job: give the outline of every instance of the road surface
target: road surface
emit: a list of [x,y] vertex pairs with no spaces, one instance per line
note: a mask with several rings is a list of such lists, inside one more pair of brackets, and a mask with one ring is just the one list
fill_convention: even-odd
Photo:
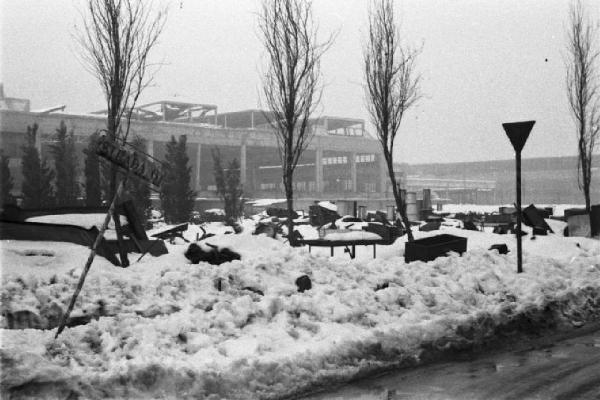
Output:
[[358,381],[330,392],[324,392],[305,398],[312,400],[325,400],[358,399],[362,400],[433,399],[463,400],[474,399],[545,399],[567,400],[576,399],[600,399],[600,329],[577,337],[562,337],[560,341],[550,344],[546,341],[535,344],[527,350],[507,352],[481,356],[464,361],[439,363],[409,370],[396,372],[375,378]]

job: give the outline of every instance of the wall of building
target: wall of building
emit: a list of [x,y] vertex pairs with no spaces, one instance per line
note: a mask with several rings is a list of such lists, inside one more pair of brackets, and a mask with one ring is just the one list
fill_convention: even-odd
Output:
[[[408,165],[408,175],[414,179],[423,178],[435,178],[457,183],[449,186],[447,192],[442,189],[438,191],[439,196],[449,198],[449,202],[462,203],[499,204],[509,204],[515,202],[515,160],[497,160],[484,162],[451,163]],[[555,157],[522,159],[522,204],[530,203],[545,204],[584,204],[584,199],[582,193],[578,187],[577,168],[577,157]],[[592,203],[600,203],[600,154],[594,158],[594,163],[591,188]],[[494,182],[494,186],[490,187],[484,182]],[[475,184],[476,189],[471,182],[481,182]]]
[[[132,121],[130,136],[139,135],[147,140],[147,152],[159,160],[164,159],[167,142],[174,136],[186,135],[189,162],[192,172],[192,185],[200,198],[215,198],[212,153],[219,148],[224,166],[232,159],[237,158],[241,165],[241,175],[247,198],[283,197],[281,168],[276,139],[272,131],[253,129],[216,128],[183,123]],[[380,147],[377,141],[367,137],[356,136],[346,137],[338,135],[314,135],[299,163],[294,177],[296,194],[299,200],[311,202],[319,198],[332,200],[350,198],[362,199],[368,202],[374,199],[382,200],[390,197],[385,192],[386,172],[381,166]],[[15,193],[19,194],[22,178],[20,160],[27,127],[38,124],[39,148],[44,158],[49,158],[49,148],[56,130],[62,121],[75,133],[80,166],[79,177],[83,182],[83,150],[86,146],[89,135],[105,127],[105,118],[97,116],[50,113],[45,114],[28,112],[0,110],[0,146],[10,158],[11,172],[15,181]]]

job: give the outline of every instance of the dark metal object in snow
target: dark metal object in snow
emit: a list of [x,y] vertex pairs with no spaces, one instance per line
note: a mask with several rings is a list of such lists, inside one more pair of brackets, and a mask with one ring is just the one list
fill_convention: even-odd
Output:
[[[516,165],[516,189],[517,201],[516,205],[517,213],[517,232],[521,231],[522,222],[521,199],[521,152],[524,146],[532,128],[536,121],[522,121],[524,122],[504,123],[502,125],[515,151]],[[522,242],[521,235],[517,235],[517,259],[518,273],[522,273]]]
[[473,221],[466,221],[462,224],[464,224],[464,229],[466,230],[479,231],[479,230]]
[[538,209],[532,204],[523,210],[523,222],[530,227],[534,228],[534,234],[538,235],[546,235],[547,231],[553,233],[552,229],[548,225],[545,220],[547,217],[547,211]]
[[235,260],[241,260],[241,255],[227,248],[220,249],[216,246],[208,243],[203,243],[211,249],[207,250],[202,249],[199,245],[192,243],[184,254],[193,264],[197,264],[201,262],[206,262],[213,265],[218,265]]
[[505,244],[494,244],[488,249],[491,250],[497,250],[499,254],[508,254],[509,251],[507,245]]
[[449,252],[456,252],[462,255],[467,250],[467,238],[446,234],[442,234],[412,241],[405,244],[405,262],[408,263],[414,261],[431,261],[441,256],[445,256]]
[[428,232],[430,231],[439,230],[441,226],[441,221],[430,221],[432,222],[427,222],[427,223],[419,227],[419,231],[424,231]]
[[182,239],[186,242],[190,242],[183,237],[183,233],[188,229],[188,223],[183,224],[177,225],[171,228],[153,234],[150,236],[160,239],[164,240],[168,240],[173,244],[174,239],[178,237]]
[[252,233],[255,235],[265,234],[268,237],[275,238],[277,234],[277,232],[281,230],[281,225],[270,222],[259,222],[256,227],[254,232]]
[[297,287],[299,292],[303,293],[304,291],[309,290],[312,288],[312,284],[310,279],[307,275],[303,275],[296,279],[295,283]]
[[334,248],[339,247],[344,247],[344,252],[349,254],[351,259],[354,259],[356,254],[356,245],[362,245],[366,246],[373,245],[373,258],[376,258],[376,244],[386,245],[390,244],[383,240],[339,240],[307,239],[302,239],[297,242],[300,246],[309,245],[309,253],[311,253],[312,247],[330,247],[330,256],[334,256]]

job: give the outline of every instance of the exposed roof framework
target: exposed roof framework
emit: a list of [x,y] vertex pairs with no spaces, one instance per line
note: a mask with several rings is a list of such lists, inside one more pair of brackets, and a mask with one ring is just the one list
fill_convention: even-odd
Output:
[[[164,100],[141,105],[132,110],[132,119],[143,121],[159,121],[187,123],[215,124],[217,116],[217,105],[193,103]],[[106,110],[93,112],[93,114],[107,114]]]
[[[163,100],[142,105],[133,110],[132,119],[143,121],[159,121],[202,124],[237,129],[272,129],[267,118],[275,116],[272,111],[252,109],[218,114],[216,105]],[[335,117],[330,116],[322,116],[310,120],[310,128],[318,135],[365,136],[365,122],[361,119]],[[106,114],[106,109],[92,114]]]
[[[239,111],[218,114],[217,125],[228,128],[251,129],[271,129],[266,116],[273,116],[273,112],[255,109]],[[322,116],[322,117],[311,119],[310,124],[315,130],[315,134],[332,134],[352,136],[364,136],[364,120],[360,119],[344,118],[328,116]]]

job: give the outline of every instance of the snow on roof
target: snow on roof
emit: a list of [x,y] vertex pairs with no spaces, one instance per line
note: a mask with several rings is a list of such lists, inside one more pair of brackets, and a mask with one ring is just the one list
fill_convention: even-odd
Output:
[[[46,215],[27,218],[26,222],[31,222],[77,226],[88,229],[95,225],[99,230],[102,225],[107,214],[97,213],[90,213],[88,214],[68,214]],[[121,215],[120,217],[120,221],[122,225],[128,224],[125,216]],[[114,229],[114,221],[111,219],[108,226],[109,229]]]
[[225,215],[225,213],[223,209],[217,208],[213,208],[211,209],[207,209],[203,211],[206,213],[210,213],[220,215]]
[[337,205],[334,204],[329,201],[321,201],[317,204],[320,206],[329,210],[337,212],[338,208]]
[[251,201],[245,203],[248,204],[252,205],[256,207],[264,207],[276,204],[285,203],[287,199],[259,199]]

